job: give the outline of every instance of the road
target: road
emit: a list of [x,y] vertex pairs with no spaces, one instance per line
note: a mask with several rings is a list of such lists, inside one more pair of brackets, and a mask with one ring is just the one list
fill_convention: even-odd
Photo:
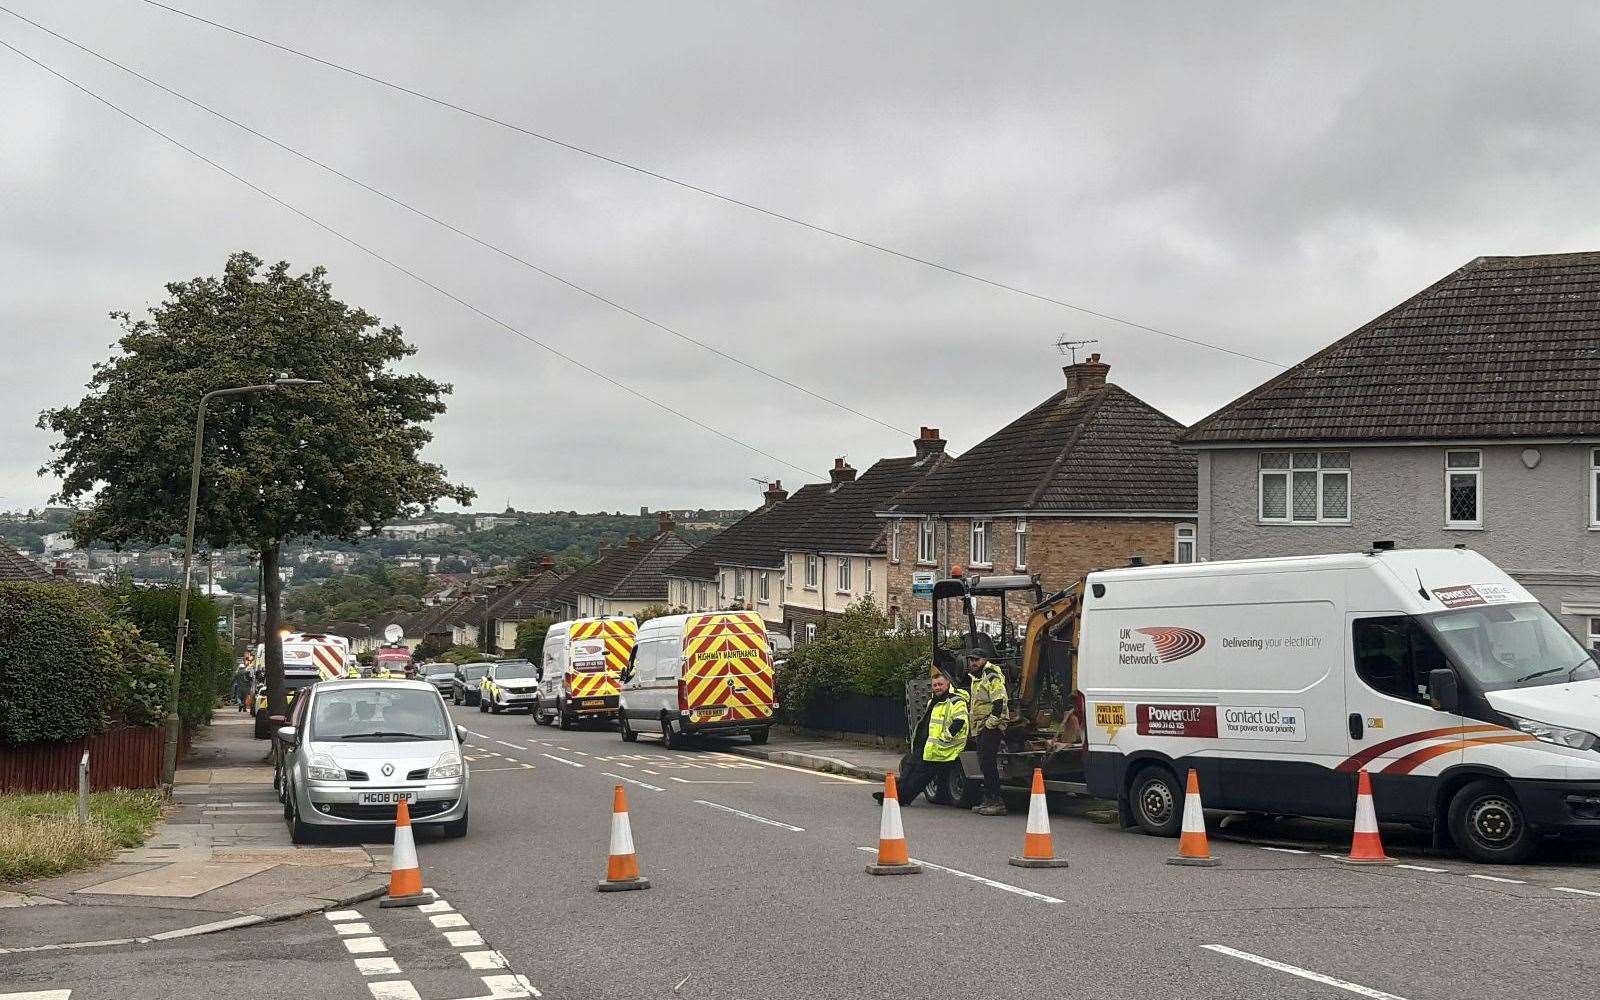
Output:
[[[1486,870],[1455,859],[1421,859],[1406,868],[1353,868],[1317,854],[1214,841],[1221,867],[1180,869],[1163,863],[1175,845],[1063,812],[1053,817],[1056,846],[1071,868],[1027,871],[1005,863],[1023,844],[1023,814],[993,820],[920,803],[904,811],[912,854],[929,865],[922,875],[878,878],[863,873],[879,829],[872,784],[734,756],[721,747],[668,753],[649,737],[624,745],[615,733],[537,727],[527,716],[451,710],[472,733],[473,823],[466,839],[419,838],[425,882],[446,901],[436,913],[361,907],[340,934],[337,920],[305,920],[167,945],[52,958],[5,957],[0,991],[72,988],[72,998],[298,997],[451,1000],[482,996],[721,998],[915,997],[1224,998],[1518,998],[1592,993],[1593,925],[1600,916],[1600,879],[1592,865]],[[625,785],[641,869],[655,883],[650,891],[608,894],[593,891],[605,865],[613,786]],[[171,985],[148,978],[158,954],[183,976]],[[363,973],[355,959],[393,956],[399,971]],[[345,941],[377,937],[381,951],[353,954]]]

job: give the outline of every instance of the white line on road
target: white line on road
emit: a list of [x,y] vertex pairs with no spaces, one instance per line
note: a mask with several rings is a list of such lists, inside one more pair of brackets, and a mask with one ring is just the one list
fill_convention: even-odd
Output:
[[653,770],[646,768],[640,767],[639,769],[644,773],[649,774],[655,776],[660,776],[658,771]]
[[753,784],[753,781],[745,780],[724,780],[708,779],[702,780],[686,779],[675,776],[669,776],[671,780],[685,784],[696,784],[703,785],[707,784],[718,785],[747,784]]
[[1310,853],[1304,850],[1298,849],[1268,846],[1264,846],[1260,849],[1266,851],[1289,854],[1302,855]]
[[1407,863],[1400,863],[1395,865],[1396,868],[1423,872],[1428,873],[1448,873],[1447,869],[1409,864]]
[[603,772],[604,775],[610,777],[638,786],[655,791],[665,791],[662,787],[635,779],[609,772]]
[[[1058,904],[1064,902],[1061,899],[1043,894],[967,872],[935,864],[922,859],[910,858],[913,863],[977,882],[984,885],[1050,904]],[[859,851],[871,854],[877,854],[877,848],[857,847]]]
[[480,977],[490,992],[489,996],[498,1000],[533,996],[537,997],[541,996],[538,990],[534,989],[525,977],[515,974]]
[[384,957],[364,957],[354,959],[356,967],[363,976],[386,975],[399,975],[401,970],[397,962],[393,957]]
[[724,811],[753,821],[795,832],[804,832],[803,828],[750,813],[724,805],[704,800],[694,800],[697,804]]
[[465,947],[484,948],[484,942],[480,934],[474,930],[461,930],[457,931],[445,931],[444,936],[451,946],[458,948]]
[[447,928],[468,927],[469,923],[464,915],[456,912],[449,912],[430,916],[429,921],[434,927],[442,929]]
[[0,994],[0,1000],[69,1000],[72,990],[50,990]]
[[368,983],[368,987],[374,1000],[420,1000],[420,996],[413,984],[408,980],[401,979],[381,982]]
[[1311,981],[1331,986],[1374,1000],[1405,1000],[1396,995],[1342,980],[1329,976],[1224,946],[1207,944],[1200,946],[1205,949],[1293,975]]
[[325,918],[330,921],[342,921],[362,919],[362,915],[357,910],[340,910],[338,911],[329,911],[324,914]]
[[1553,891],[1586,896],[1591,897],[1600,897],[1600,892],[1584,889],[1556,886]]
[[387,950],[381,938],[376,936],[370,937],[342,939],[345,946],[352,955],[356,955],[383,952]]
[[540,754],[549,759],[577,768],[581,768],[585,766],[584,764],[558,756],[546,753]]
[[1481,874],[1469,873],[1466,877],[1474,879],[1506,884],[1526,884],[1525,880],[1507,878]]
[[503,969],[508,967],[507,960],[497,951],[489,950],[458,953],[471,969],[478,970],[484,970]]
[[495,740],[496,743],[505,747],[518,750],[524,749],[520,745],[500,740]]
[[372,931],[369,923],[360,921],[336,923],[333,927],[340,936],[354,935],[371,935]]

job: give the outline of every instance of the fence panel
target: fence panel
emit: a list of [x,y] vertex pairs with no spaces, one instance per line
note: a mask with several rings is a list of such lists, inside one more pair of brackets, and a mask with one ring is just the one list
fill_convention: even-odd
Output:
[[0,745],[0,792],[70,791],[77,789],[77,765],[86,747],[91,761],[90,780],[92,790],[99,791],[115,788],[152,788],[160,784],[164,752],[165,729],[118,725],[84,740],[52,744]]

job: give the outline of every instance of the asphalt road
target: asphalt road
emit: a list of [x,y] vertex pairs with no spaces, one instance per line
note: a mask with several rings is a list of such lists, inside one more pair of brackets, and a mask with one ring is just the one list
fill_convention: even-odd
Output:
[[[0,993],[71,988],[73,998],[295,997],[448,1000],[493,996],[688,998],[1187,998],[1519,998],[1593,993],[1593,927],[1600,918],[1600,874],[1590,863],[1487,870],[1456,859],[1414,859],[1410,868],[1353,868],[1309,850],[1213,840],[1219,868],[1178,868],[1163,863],[1175,844],[1091,821],[1070,807],[1052,817],[1057,851],[1072,863],[1066,870],[1024,870],[1005,863],[1023,845],[1024,810],[996,820],[920,803],[904,811],[911,852],[930,866],[920,875],[876,878],[863,873],[879,829],[872,784],[733,756],[723,745],[670,753],[649,737],[624,745],[614,731],[559,732],[521,716],[455,711],[468,730],[473,781],[471,830],[464,840],[418,837],[425,882],[448,902],[443,913],[365,907],[344,934],[321,917],[140,949],[0,958]],[[649,891],[607,894],[593,889],[605,868],[613,786],[625,785],[642,872],[655,884]],[[346,942],[371,936],[399,970],[363,973]],[[508,968],[471,968],[488,954]]]

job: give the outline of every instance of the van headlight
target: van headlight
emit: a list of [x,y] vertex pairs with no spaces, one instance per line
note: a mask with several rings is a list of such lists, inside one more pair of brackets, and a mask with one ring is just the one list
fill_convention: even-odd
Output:
[[1560,746],[1584,751],[1592,749],[1600,739],[1594,734],[1586,731],[1562,727],[1547,723],[1526,719],[1512,717],[1518,729],[1527,734],[1535,736],[1538,740]]
[[457,778],[462,776],[462,762],[458,751],[451,750],[443,753],[430,768],[428,772],[428,779],[443,778]]
[[331,757],[325,754],[319,754],[312,758],[307,767],[308,778],[312,780],[323,780],[342,781],[347,780],[347,775],[345,770],[335,764]]

